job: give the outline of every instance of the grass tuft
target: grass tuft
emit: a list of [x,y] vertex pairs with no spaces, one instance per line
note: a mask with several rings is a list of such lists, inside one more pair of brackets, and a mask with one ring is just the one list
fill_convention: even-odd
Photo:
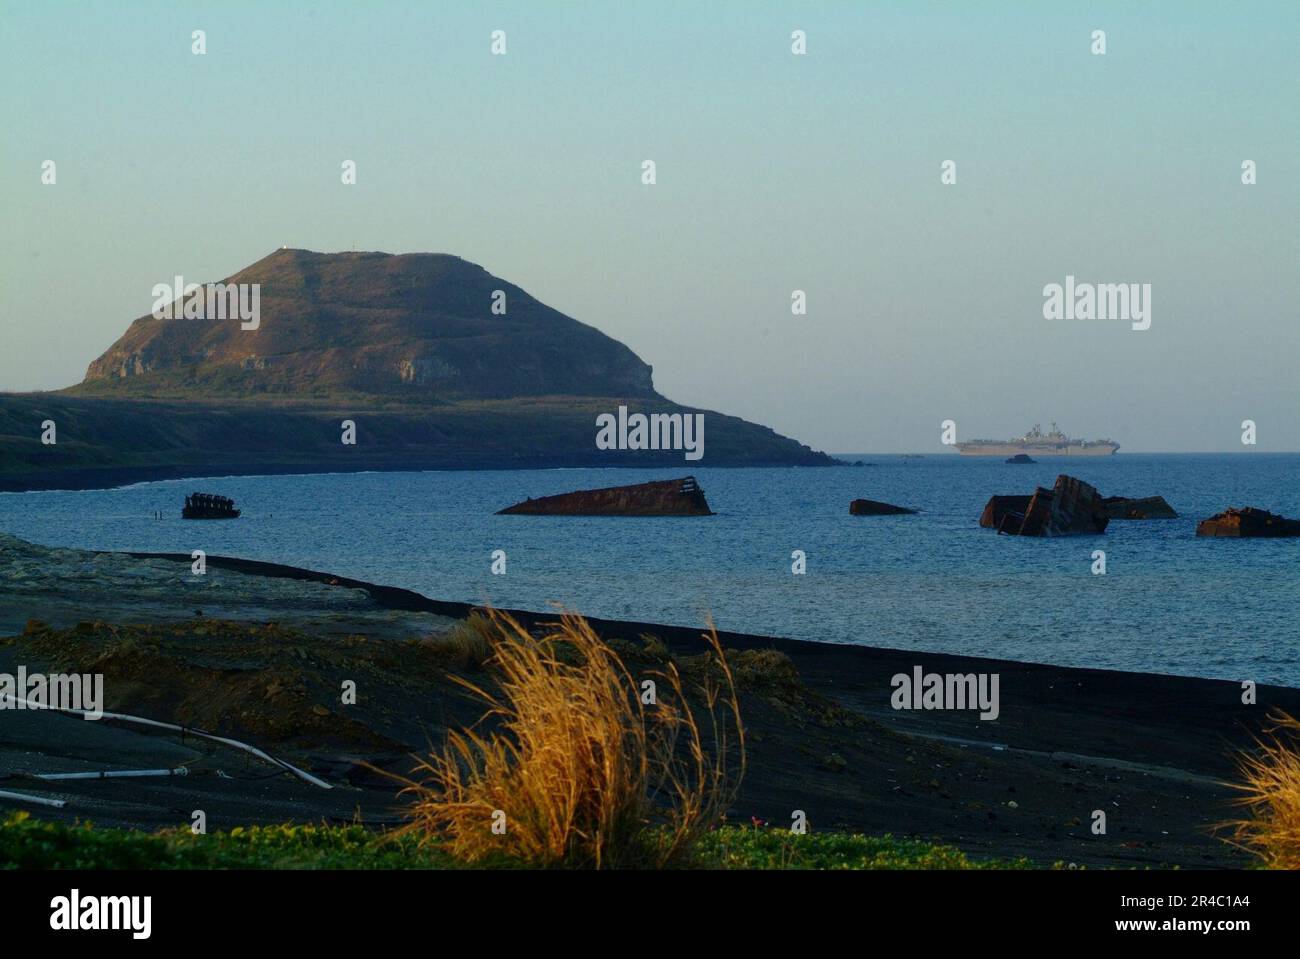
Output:
[[1248,811],[1248,817],[1222,824],[1231,831],[1231,841],[1257,855],[1266,868],[1290,870],[1300,869],[1300,748],[1300,720],[1279,711],[1268,716],[1273,724],[1258,743],[1257,750],[1241,754],[1240,765],[1243,783],[1230,784],[1244,795],[1236,801]]
[[453,666],[465,670],[481,670],[492,656],[491,637],[493,633],[493,625],[487,617],[476,611],[445,633],[431,637],[425,641],[431,648],[451,662]]
[[[402,791],[413,799],[408,830],[470,864],[499,856],[534,866],[653,868],[686,862],[696,841],[723,817],[744,773],[744,737],[734,683],[714,630],[706,636],[716,668],[700,685],[701,707],[709,734],[703,732],[674,663],[636,678],[582,617],[567,613],[538,639],[507,614],[490,614],[492,656],[487,665],[498,692],[455,678],[488,708],[476,727],[450,732],[445,748],[422,759]],[[646,681],[654,682],[654,702],[647,701]]]

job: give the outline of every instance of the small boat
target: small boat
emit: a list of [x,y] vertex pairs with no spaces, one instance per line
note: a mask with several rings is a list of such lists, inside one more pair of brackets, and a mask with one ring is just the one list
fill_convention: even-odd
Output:
[[230,519],[237,518],[241,515],[241,511],[235,508],[233,499],[219,495],[196,492],[186,497],[182,515],[183,519]]

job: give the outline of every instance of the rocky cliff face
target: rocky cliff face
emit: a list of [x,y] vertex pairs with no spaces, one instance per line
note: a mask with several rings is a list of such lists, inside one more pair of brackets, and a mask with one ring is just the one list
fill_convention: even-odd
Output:
[[[452,400],[548,396],[654,397],[651,368],[629,349],[599,331],[542,304],[521,289],[458,257],[440,254],[322,253],[282,249],[220,282],[227,284],[259,284],[259,321],[256,329],[243,329],[239,319],[156,319],[150,314],[135,320],[125,334],[88,368],[83,392],[193,392],[197,398],[237,394],[354,392]],[[504,302],[505,313],[493,313],[493,305]]]

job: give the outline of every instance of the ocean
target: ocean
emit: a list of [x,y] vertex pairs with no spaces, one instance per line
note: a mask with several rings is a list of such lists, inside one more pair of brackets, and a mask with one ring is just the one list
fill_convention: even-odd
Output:
[[[199,479],[147,483],[114,490],[0,494],[0,530],[46,545],[112,550],[209,553],[290,564],[414,590],[433,598],[538,610],[562,606],[595,616],[699,627],[711,616],[720,629],[822,641],[964,654],[1068,665],[1300,685],[1300,540],[1197,540],[1195,522],[1230,506],[1252,505],[1300,517],[1299,454],[1124,454],[1103,458],[1046,458],[1029,467],[945,454],[919,457],[848,454],[869,466],[819,469],[613,469],[335,474]],[[1107,495],[1163,495],[1181,515],[1176,521],[1113,521],[1102,536],[1053,539],[1002,537],[977,525],[983,505],[991,494],[1029,493],[1062,472],[1080,477]],[[698,518],[592,518],[496,516],[494,512],[525,497],[695,474],[717,516]],[[183,496],[194,489],[233,497],[245,515],[234,522],[181,521]],[[848,503],[859,496],[918,508],[915,516],[850,517]],[[505,551],[505,575],[491,573],[493,551]],[[806,574],[791,573],[794,550],[806,554]],[[1106,574],[1094,575],[1094,550],[1105,550]]]

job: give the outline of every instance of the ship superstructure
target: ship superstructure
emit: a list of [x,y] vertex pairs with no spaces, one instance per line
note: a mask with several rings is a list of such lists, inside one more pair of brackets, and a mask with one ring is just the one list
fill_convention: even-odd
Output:
[[981,439],[955,444],[962,455],[991,456],[1010,456],[1018,454],[1049,456],[1098,456],[1113,455],[1121,446],[1110,439],[1083,440],[1067,437],[1053,421],[1050,432],[1042,432],[1040,425],[1036,424],[1023,437],[1009,440],[991,440]]

